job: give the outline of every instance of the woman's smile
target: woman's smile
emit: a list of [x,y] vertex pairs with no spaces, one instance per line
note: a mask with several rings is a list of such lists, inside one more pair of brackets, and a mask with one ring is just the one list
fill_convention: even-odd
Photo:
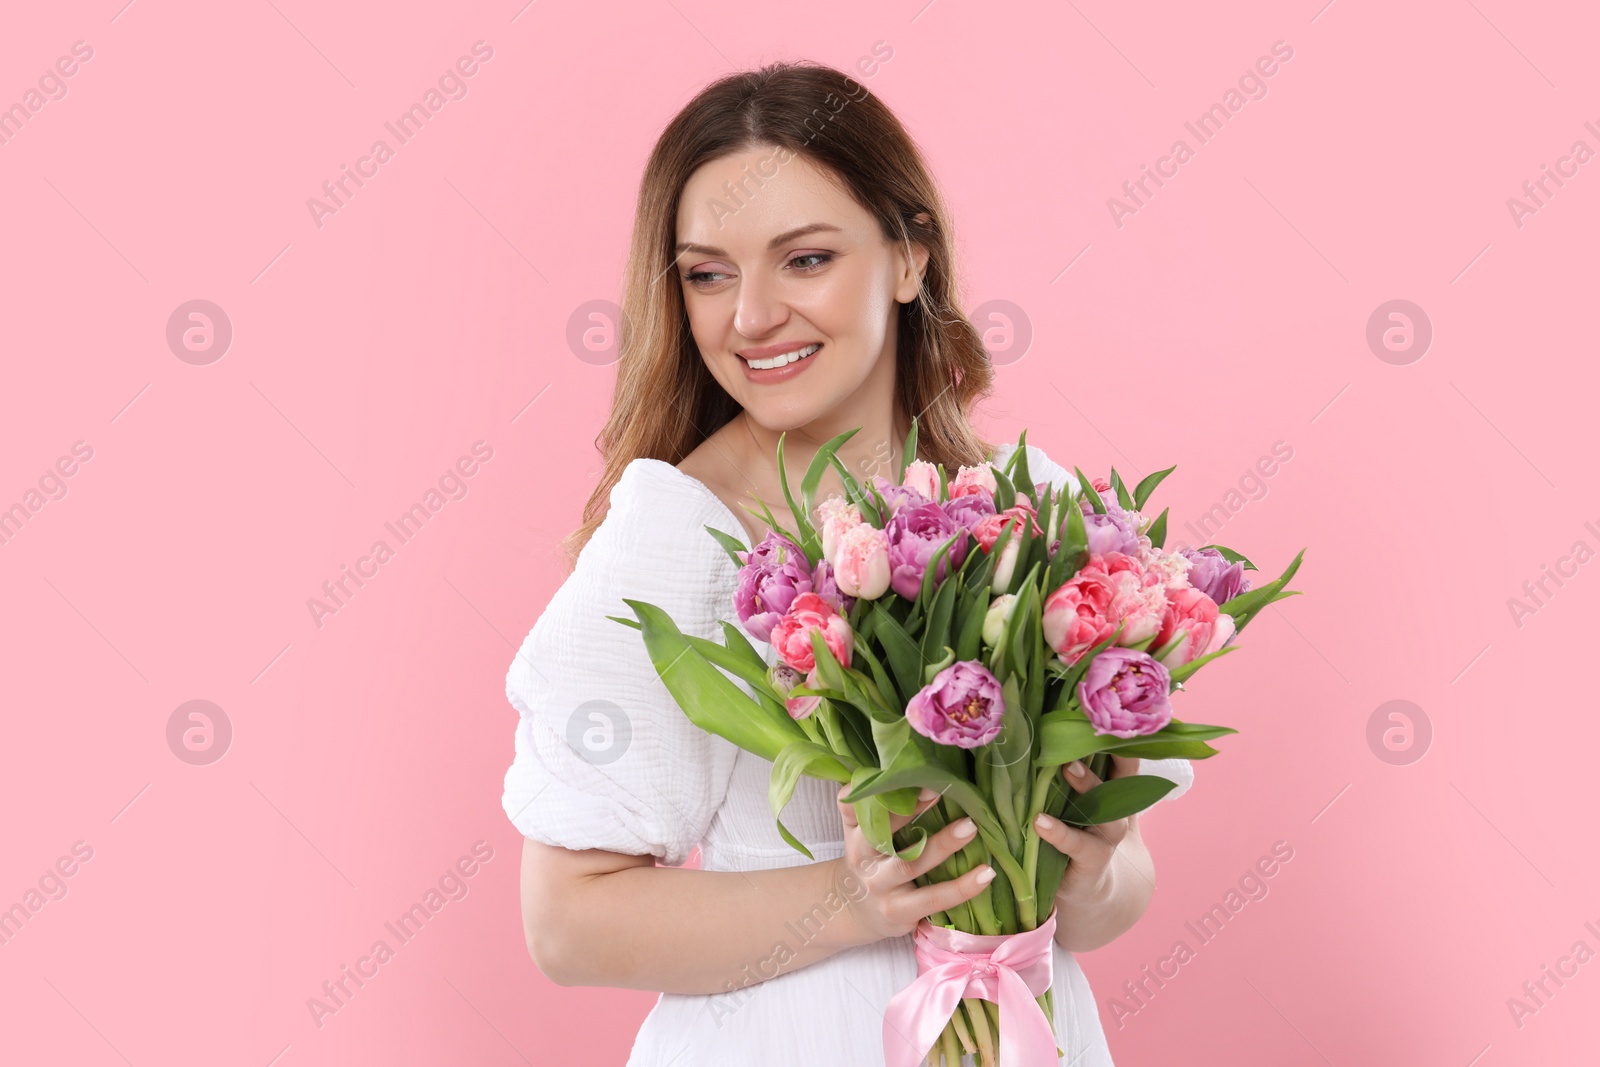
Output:
[[[765,349],[746,349],[739,354],[747,380],[755,384],[773,384],[789,380],[804,372],[815,360],[816,355],[823,347],[821,342],[813,342],[800,347],[792,347],[788,345],[770,346]],[[765,358],[752,358],[772,349],[787,349]]]

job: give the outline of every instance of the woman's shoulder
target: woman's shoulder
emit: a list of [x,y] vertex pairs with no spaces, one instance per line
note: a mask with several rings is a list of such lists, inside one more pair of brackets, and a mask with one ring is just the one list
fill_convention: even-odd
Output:
[[[1039,446],[1030,443],[1025,447],[1030,476],[1037,482],[1048,481],[1054,489],[1066,485],[1070,491],[1075,491],[1076,479],[1072,468],[1057,463]],[[997,466],[1004,467],[1016,450],[1016,442],[1009,441],[996,445],[991,454],[991,461]]]
[[706,566],[735,568],[732,560],[707,527],[728,534],[744,545],[746,533],[720,500],[705,486],[670,462],[641,456],[629,461],[610,490],[608,511],[579,555],[579,566],[591,574],[665,566],[684,567],[702,571]]

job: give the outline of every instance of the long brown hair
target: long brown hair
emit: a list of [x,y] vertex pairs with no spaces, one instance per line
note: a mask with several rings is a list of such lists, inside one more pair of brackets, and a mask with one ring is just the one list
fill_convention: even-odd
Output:
[[724,77],[706,87],[677,114],[659,137],[643,172],[623,290],[617,378],[610,417],[594,441],[603,457],[603,475],[584,509],[584,524],[561,542],[570,568],[604,517],[612,488],[633,458],[646,457],[676,463],[740,412],[739,405],[708,372],[692,336],[680,286],[672,272],[679,200],[690,175],[707,162],[757,146],[777,146],[835,173],[854,198],[879,221],[885,239],[901,243],[910,259],[912,242],[930,251],[917,300],[899,306],[895,399],[904,415],[918,418],[917,457],[943,464],[948,472],[985,461],[992,446],[978,437],[967,420],[974,404],[993,390],[993,368],[978,332],[959,307],[953,237],[945,204],[918,149],[895,115],[863,86],[836,69],[809,61],[779,62]]

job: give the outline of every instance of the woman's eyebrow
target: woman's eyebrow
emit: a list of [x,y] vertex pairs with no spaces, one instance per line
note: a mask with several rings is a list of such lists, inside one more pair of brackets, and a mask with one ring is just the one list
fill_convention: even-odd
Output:
[[[825,231],[844,233],[843,228],[829,223],[817,222],[798,227],[775,236],[768,243],[768,249],[772,250],[797,238],[814,232]],[[702,245],[690,242],[681,242],[675,246],[675,255],[680,255],[686,252],[694,252],[698,254],[722,257],[727,255],[725,250],[712,246]]]

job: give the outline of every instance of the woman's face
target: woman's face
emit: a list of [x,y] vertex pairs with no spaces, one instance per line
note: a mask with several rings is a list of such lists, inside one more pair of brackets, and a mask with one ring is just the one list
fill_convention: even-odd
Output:
[[[757,147],[700,166],[686,184],[677,215],[677,271],[694,340],[709,371],[755,423],[775,433],[797,429],[820,419],[848,426],[870,424],[892,404],[898,303],[914,300],[927,252],[914,245],[915,264],[883,237],[875,220],[825,171],[808,160],[773,147]],[[818,344],[816,352],[784,367],[763,370],[750,364]]]

